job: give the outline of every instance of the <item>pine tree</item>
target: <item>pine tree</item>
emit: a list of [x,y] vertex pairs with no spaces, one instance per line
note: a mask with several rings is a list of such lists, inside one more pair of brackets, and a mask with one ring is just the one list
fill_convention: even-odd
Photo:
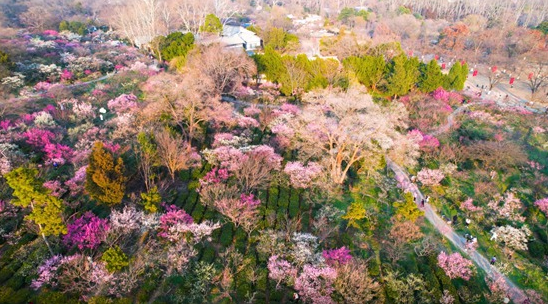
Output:
[[8,185],[14,190],[13,195],[17,198],[11,201],[13,205],[26,208],[31,207],[31,212],[26,218],[32,221],[38,225],[40,233],[53,256],[53,252],[45,236],[63,234],[67,233],[67,228],[64,223],[62,215],[63,211],[63,202],[58,198],[50,194],[48,190],[44,187],[40,181],[35,178],[38,174],[38,169],[33,169],[20,167],[12,171],[5,175]]
[[194,43],[195,39],[192,33],[188,33],[184,34],[180,32],[174,32],[165,37],[163,36],[156,37],[152,42],[153,45],[157,45],[159,49],[158,57],[164,60],[170,61],[172,59],[176,57],[186,57],[187,53],[194,47]]
[[265,70],[265,74],[268,80],[275,82],[279,82],[282,79],[283,75],[287,73],[286,69],[283,63],[282,58],[280,54],[270,47],[266,47],[265,50],[264,55],[260,57],[261,63]]
[[426,65],[421,65],[421,75],[419,79],[419,83],[418,86],[421,91],[427,93],[431,92],[442,86],[444,79],[441,69],[436,60],[432,60]]
[[[467,71],[467,66],[465,63],[465,67],[461,66],[460,62],[456,62],[451,68],[447,76],[446,75],[443,87],[446,90],[460,90],[464,87],[464,83],[466,79]],[[463,76],[464,74],[464,80]]]
[[383,56],[365,56],[360,58],[356,57],[350,57],[345,60],[344,64],[348,67],[353,70],[359,82],[369,88],[376,92],[377,86],[382,79],[386,72],[386,63]]
[[161,196],[158,191],[158,189],[155,185],[152,189],[147,192],[143,193],[141,193],[141,199],[142,199],[141,203],[144,207],[145,211],[149,213],[155,213],[158,211],[158,207],[162,200]]
[[215,33],[219,34],[222,32],[223,28],[222,24],[219,18],[213,14],[207,14],[205,20],[204,25],[200,27],[200,31],[204,32]]
[[388,79],[387,90],[388,95],[396,97],[406,95],[413,87],[417,81],[419,73],[418,69],[419,65],[419,60],[415,57],[409,58],[403,54],[398,56],[394,57],[391,69],[391,73]]
[[102,142],[96,142],[92,150],[89,160],[89,165],[86,172],[86,179],[85,188],[91,198],[106,204],[113,205],[121,202],[125,191],[125,182],[126,180],[123,174],[124,166],[122,159],[119,157],[115,160],[112,154],[104,148]]

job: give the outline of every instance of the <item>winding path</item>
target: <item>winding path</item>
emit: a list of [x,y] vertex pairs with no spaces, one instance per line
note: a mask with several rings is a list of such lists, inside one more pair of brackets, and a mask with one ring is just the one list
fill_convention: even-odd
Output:
[[[485,257],[475,250],[469,251],[465,250],[466,241],[464,237],[457,234],[433,209],[430,204],[425,204],[424,210],[425,216],[439,232],[455,245],[461,252],[465,252],[476,265],[482,269],[489,275],[496,278],[503,278],[506,282],[509,288],[508,295],[514,303],[523,303],[527,298],[523,291],[511,280],[506,276],[490,265],[489,261]],[[417,204],[425,198],[415,183],[411,183],[408,173],[400,166],[395,163],[386,155],[387,167],[393,171],[400,181],[403,181],[410,186],[409,188],[417,199]],[[428,135],[438,135],[448,131],[454,125],[455,117],[471,106],[492,103],[492,101],[483,100],[465,104],[457,108],[448,116],[446,124],[441,126],[435,131]],[[246,106],[256,106],[259,108],[277,108],[281,107],[277,105],[257,104],[244,101],[228,96],[221,96],[223,101],[232,103],[239,107]],[[500,107],[510,107],[515,106],[496,101],[496,105]]]
[[[463,252],[467,253],[470,258],[475,262],[477,266],[483,269],[486,273],[495,277],[503,277],[510,289],[509,294],[514,303],[522,303],[527,298],[523,292],[507,277],[499,272],[493,267],[489,263],[487,259],[475,250],[466,252],[465,246],[466,243],[464,238],[456,233],[454,231],[432,208],[430,204],[425,204],[424,210],[425,216],[432,224],[435,228],[458,248]],[[400,179],[411,185],[409,188],[413,194],[418,199],[415,201],[420,202],[424,197],[418,188],[416,184],[412,184],[406,171],[394,162],[387,158],[387,165]]]
[[[107,74],[95,79],[84,82],[76,83],[66,86],[64,87],[68,88],[72,88],[89,84],[101,81],[110,78],[116,74],[114,73],[107,73]],[[28,99],[41,97],[43,95],[40,93],[35,93],[29,95],[12,99],[9,100],[12,102],[18,101],[20,100],[24,100]]]
[[[425,216],[432,224],[435,228],[458,248],[463,252],[466,252],[469,257],[474,261],[476,265],[484,270],[487,274],[497,278],[501,277],[505,280],[509,288],[508,294],[514,303],[523,303],[527,298],[523,291],[509,278],[490,265],[489,261],[485,257],[475,250],[469,251],[465,250],[466,241],[464,237],[457,234],[447,222],[440,217],[433,209],[431,205],[425,204],[424,210]],[[398,180],[403,181],[409,186],[408,188],[416,198],[417,204],[425,198],[418,188],[418,186],[410,181],[408,173],[401,167],[387,157],[387,166],[399,177]],[[493,101],[482,100],[481,101],[465,104],[456,109],[448,116],[446,124],[440,127],[435,131],[428,135],[438,135],[448,131],[454,124],[454,120],[455,116],[461,113],[469,107],[474,105],[489,104]],[[514,105],[505,104],[501,102],[494,103],[499,107],[511,107]],[[536,109],[529,109],[537,113],[541,112]]]

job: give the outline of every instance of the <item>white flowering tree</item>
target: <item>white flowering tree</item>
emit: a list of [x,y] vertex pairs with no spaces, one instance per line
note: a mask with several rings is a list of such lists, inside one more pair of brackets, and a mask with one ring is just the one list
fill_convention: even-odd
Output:
[[528,227],[524,226],[520,229],[513,227],[509,225],[495,227],[491,232],[492,234],[497,236],[496,239],[498,241],[505,244],[505,246],[511,249],[516,250],[528,250],[527,244],[532,233]]

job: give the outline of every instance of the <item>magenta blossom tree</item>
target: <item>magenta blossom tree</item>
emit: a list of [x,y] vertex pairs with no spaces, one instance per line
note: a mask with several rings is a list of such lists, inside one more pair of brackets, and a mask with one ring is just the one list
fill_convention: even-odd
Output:
[[438,256],[438,266],[443,269],[447,276],[452,279],[461,278],[467,281],[473,276],[474,272],[474,267],[473,262],[469,260],[464,258],[460,253],[454,253],[448,256],[445,252],[441,252]]
[[322,255],[326,261],[327,264],[331,266],[342,265],[343,265],[349,262],[352,258],[350,254],[350,250],[344,246],[338,249],[323,250]]
[[184,224],[189,224],[193,223],[193,218],[183,210],[174,205],[170,205],[166,207],[166,213],[160,217],[160,232],[157,234],[161,237],[167,239],[171,241],[176,241],[178,238],[178,233],[171,228],[181,223]]
[[203,178],[199,180],[200,186],[200,188],[205,187],[208,185],[213,184],[221,183],[226,181],[230,176],[228,170],[223,168],[219,169],[220,168],[214,168],[206,174]]
[[107,219],[102,219],[98,217],[90,211],[88,211],[81,217],[77,219],[71,224],[69,224],[67,228],[68,232],[63,239],[66,245],[70,247],[77,246],[80,250],[89,249],[96,249],[102,241],[104,241],[110,228]]

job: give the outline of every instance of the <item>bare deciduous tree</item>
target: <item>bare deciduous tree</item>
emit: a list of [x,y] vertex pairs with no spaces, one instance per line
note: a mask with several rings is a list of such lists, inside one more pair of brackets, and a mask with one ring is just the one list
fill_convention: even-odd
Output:
[[189,144],[173,136],[167,131],[164,130],[155,134],[155,138],[159,158],[162,164],[167,168],[172,180],[174,180],[176,171],[188,169],[195,162],[191,151],[188,150]]
[[230,93],[244,80],[252,75],[256,74],[256,66],[246,54],[240,50],[232,50],[226,49],[218,44],[214,44],[205,48],[201,54],[195,53],[192,54],[188,64],[189,68],[194,69],[200,73],[202,78],[207,77],[214,87],[215,94]]

